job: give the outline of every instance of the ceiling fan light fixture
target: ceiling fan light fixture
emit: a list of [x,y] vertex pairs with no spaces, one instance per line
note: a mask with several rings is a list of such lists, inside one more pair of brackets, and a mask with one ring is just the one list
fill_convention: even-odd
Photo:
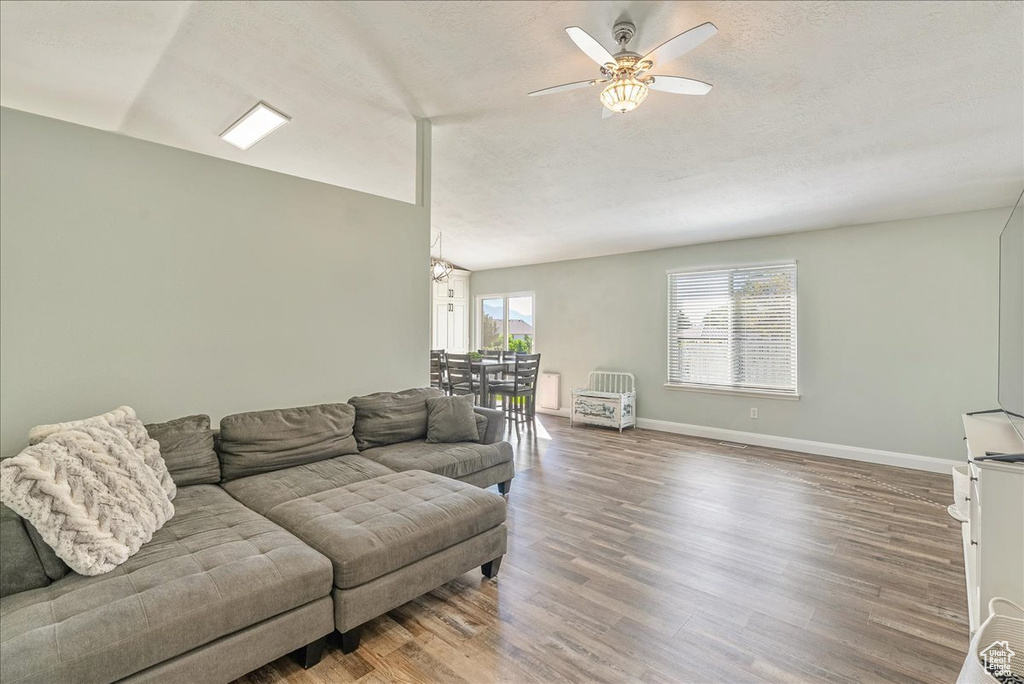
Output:
[[605,87],[601,94],[600,99],[603,105],[610,110],[617,113],[626,113],[635,109],[646,99],[648,92],[648,88],[646,84],[638,80],[632,74],[615,79],[612,83]]

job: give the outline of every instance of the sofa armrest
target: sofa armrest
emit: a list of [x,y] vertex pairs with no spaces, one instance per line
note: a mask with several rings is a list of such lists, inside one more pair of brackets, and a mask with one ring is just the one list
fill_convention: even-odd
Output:
[[474,411],[478,414],[484,416],[487,420],[486,430],[481,441],[482,444],[492,444],[499,441],[502,435],[504,424],[504,415],[501,410],[475,406]]

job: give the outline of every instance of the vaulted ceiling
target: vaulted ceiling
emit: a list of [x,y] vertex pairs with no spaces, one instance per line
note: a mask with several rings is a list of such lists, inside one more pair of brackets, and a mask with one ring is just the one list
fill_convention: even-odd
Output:
[[[445,255],[466,268],[478,269],[1010,205],[1024,183],[1024,3],[1001,2],[6,2],[0,3],[0,104],[256,166],[407,201],[414,199],[415,117],[429,117],[434,122],[433,229],[444,233]],[[713,83],[706,97],[653,93],[636,112],[602,119],[597,87],[534,99],[524,95],[540,87],[597,77],[596,65],[574,47],[562,28],[578,24],[612,49],[611,26],[622,17],[636,22],[638,34],[631,47],[642,52],[704,20],[716,23],[720,34],[661,70]],[[217,135],[259,99],[293,116],[293,122],[244,153],[221,141]]]

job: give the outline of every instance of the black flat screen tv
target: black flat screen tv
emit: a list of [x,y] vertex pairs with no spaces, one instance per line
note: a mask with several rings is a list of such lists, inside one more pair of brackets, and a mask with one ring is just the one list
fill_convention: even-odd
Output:
[[999,279],[999,358],[998,397],[1000,406],[1023,439],[1024,437],[1024,204],[1024,192],[1017,202],[1000,236]]

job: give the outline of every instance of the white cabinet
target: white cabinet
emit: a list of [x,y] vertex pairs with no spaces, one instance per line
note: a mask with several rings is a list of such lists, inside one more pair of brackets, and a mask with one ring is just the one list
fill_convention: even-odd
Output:
[[465,353],[469,351],[469,281],[470,273],[465,271],[453,271],[446,282],[432,283],[431,348],[444,350],[454,353]]
[[969,520],[963,524],[963,544],[970,627],[972,635],[987,615],[989,599],[997,596],[1009,599],[1019,604],[1024,604],[1024,463],[1003,463],[984,459],[986,453],[1023,453],[1024,445],[1004,416],[995,412],[963,416],[967,442],[970,483],[969,491],[970,505]]
[[468,301],[469,291],[469,272],[453,271],[447,282],[433,283],[433,297],[436,299],[453,299],[457,300]]

